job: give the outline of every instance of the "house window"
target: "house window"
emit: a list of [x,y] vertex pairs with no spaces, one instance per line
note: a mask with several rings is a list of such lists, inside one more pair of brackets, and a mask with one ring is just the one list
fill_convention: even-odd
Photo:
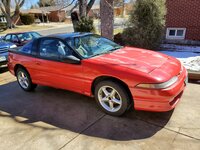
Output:
[[185,39],[186,28],[167,28],[166,39]]
[[0,17],[0,22],[6,22],[6,21],[5,17]]

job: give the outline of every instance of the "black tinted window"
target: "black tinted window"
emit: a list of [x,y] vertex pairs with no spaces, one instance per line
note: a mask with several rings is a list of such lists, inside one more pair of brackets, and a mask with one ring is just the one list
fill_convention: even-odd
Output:
[[40,56],[48,58],[57,59],[58,59],[62,56],[66,56],[71,54],[71,52],[62,41],[58,39],[49,38],[47,39],[42,39],[40,43]]
[[31,54],[32,47],[33,43],[33,41],[30,41],[30,42],[26,44],[21,48],[20,47],[19,51],[24,53]]

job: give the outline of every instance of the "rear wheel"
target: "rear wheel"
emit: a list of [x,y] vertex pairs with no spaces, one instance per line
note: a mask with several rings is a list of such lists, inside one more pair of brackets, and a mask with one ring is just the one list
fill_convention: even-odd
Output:
[[29,74],[25,69],[21,68],[17,69],[17,70],[16,74],[18,83],[22,89],[26,91],[30,91],[34,90],[37,86],[36,84],[33,84]]
[[98,83],[95,88],[95,97],[96,101],[102,110],[106,113],[110,115],[116,116],[120,116],[126,112],[126,111],[129,107],[131,100],[124,88],[124,87],[119,84],[115,83],[111,81],[103,81],[99,83]]

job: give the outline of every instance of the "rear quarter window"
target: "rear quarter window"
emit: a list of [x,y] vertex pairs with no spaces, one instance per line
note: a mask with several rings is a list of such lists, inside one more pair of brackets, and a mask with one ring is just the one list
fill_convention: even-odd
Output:
[[10,41],[11,39],[11,35],[6,35],[4,39],[7,41]]
[[28,54],[31,54],[33,45],[33,41],[31,41],[29,42],[19,49],[19,53],[20,52]]

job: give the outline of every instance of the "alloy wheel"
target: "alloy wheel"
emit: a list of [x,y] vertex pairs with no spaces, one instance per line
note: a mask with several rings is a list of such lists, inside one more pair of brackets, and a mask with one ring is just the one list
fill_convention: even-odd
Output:
[[110,86],[103,86],[99,89],[98,94],[98,99],[100,103],[103,108],[110,112],[116,112],[121,108],[122,104],[122,99],[120,95],[115,88],[114,88]]
[[20,85],[25,89],[27,89],[29,86],[29,80],[27,76],[24,72],[20,71],[18,73],[18,80]]

